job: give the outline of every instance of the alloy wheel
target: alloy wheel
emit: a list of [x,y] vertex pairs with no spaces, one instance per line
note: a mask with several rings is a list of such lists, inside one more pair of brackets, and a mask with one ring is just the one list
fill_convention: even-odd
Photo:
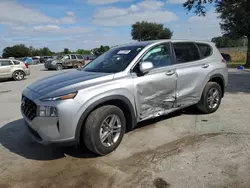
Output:
[[109,147],[116,143],[119,138],[120,134],[121,134],[121,122],[120,118],[116,115],[111,115],[107,117],[106,117],[102,124],[100,128],[100,136],[101,142],[104,146]]

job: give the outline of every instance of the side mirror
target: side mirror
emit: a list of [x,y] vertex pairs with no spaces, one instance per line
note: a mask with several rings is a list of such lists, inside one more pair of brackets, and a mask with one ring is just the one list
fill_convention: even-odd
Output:
[[153,69],[153,65],[152,62],[150,62],[144,61],[146,62],[142,62],[140,65],[140,72],[143,73],[143,74],[148,72]]

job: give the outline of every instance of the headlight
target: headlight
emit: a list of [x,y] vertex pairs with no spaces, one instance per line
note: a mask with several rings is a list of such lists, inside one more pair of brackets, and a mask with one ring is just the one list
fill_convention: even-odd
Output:
[[39,106],[39,114],[37,114],[41,117],[56,117],[58,116],[58,112],[56,107],[48,106]]
[[53,65],[56,65],[57,61],[55,60],[53,61],[52,62],[51,64]]
[[41,101],[53,101],[62,100],[71,99],[75,98],[75,97],[77,94],[77,92],[73,92],[71,93],[59,96],[46,98],[41,99]]

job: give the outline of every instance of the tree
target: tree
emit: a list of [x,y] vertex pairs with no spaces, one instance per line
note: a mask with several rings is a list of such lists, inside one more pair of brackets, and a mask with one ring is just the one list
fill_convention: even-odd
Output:
[[151,40],[164,39],[169,39],[171,38],[173,33],[172,32],[169,28],[164,28],[163,24],[152,23],[145,21],[141,21],[143,22],[136,22],[136,23],[132,25],[132,29],[131,33],[132,37],[134,40],[143,41]]
[[54,54],[55,53],[51,51],[48,47],[43,47],[45,48],[42,48],[38,51],[40,51],[40,55],[45,56],[50,56]]
[[101,45],[99,48],[95,48],[91,50],[94,55],[98,56],[104,53],[110,49],[110,47],[109,46],[105,46]]
[[3,58],[12,57],[18,58],[21,57],[25,57],[30,56],[32,55],[30,49],[23,44],[18,44],[20,45],[15,45],[11,47],[7,47],[3,49]]
[[76,52],[76,54],[81,54],[85,55],[90,54],[90,50],[78,49]]
[[66,54],[69,54],[70,52],[68,48],[64,48],[64,52],[62,53]]
[[215,43],[218,48],[233,47],[240,47],[244,46],[244,39],[234,39],[231,37],[227,35],[223,35],[223,36],[211,38],[213,39],[211,41]]
[[248,41],[247,56],[246,67],[250,67],[250,13],[249,9],[250,5],[250,0],[187,0],[183,5],[189,11],[193,9],[197,15],[200,15],[205,16],[206,14],[206,9],[205,4],[215,2],[216,12],[220,14],[221,22],[221,28],[224,32],[226,34],[230,35],[234,37],[247,37]]

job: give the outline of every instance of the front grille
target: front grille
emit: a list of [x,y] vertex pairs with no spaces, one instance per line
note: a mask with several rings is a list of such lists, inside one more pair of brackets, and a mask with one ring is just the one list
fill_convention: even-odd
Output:
[[28,119],[32,121],[37,115],[37,105],[32,101],[26,97],[24,96],[22,96],[22,101],[21,108],[23,113]]

